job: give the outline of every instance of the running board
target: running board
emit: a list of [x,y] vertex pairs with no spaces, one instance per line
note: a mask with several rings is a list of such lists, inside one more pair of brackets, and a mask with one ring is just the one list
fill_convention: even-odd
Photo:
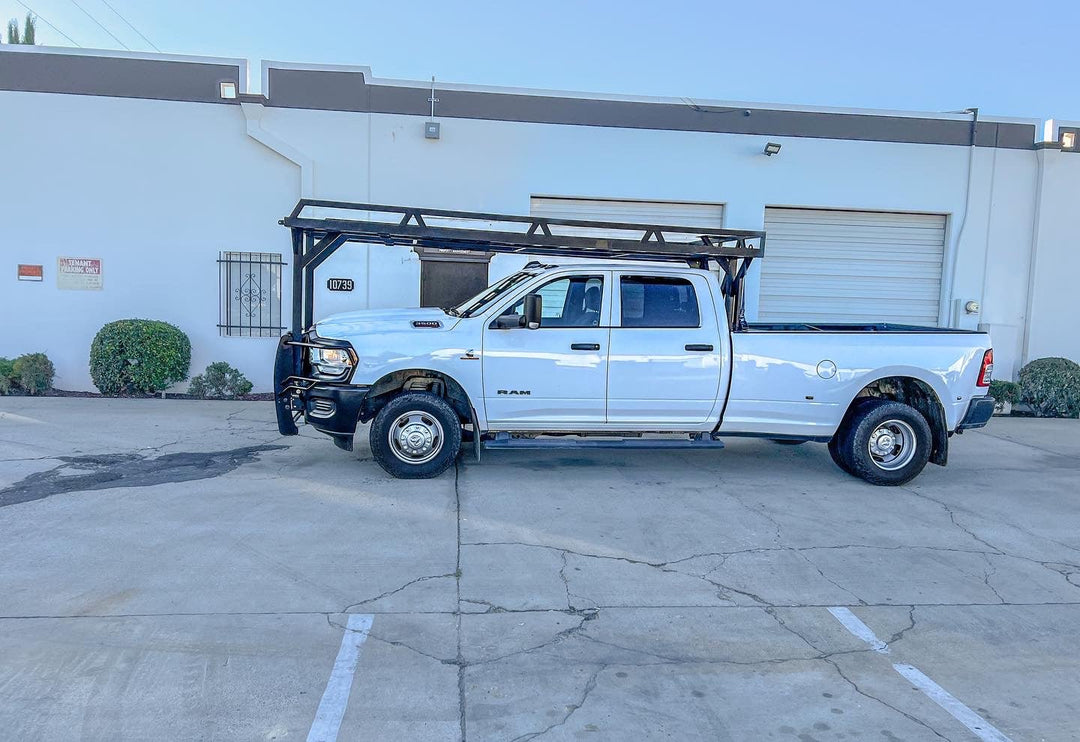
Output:
[[627,449],[720,449],[724,447],[723,441],[706,435],[683,439],[617,438],[585,437],[569,436],[565,437],[523,438],[515,438],[506,433],[497,433],[494,438],[482,441],[484,448],[489,450],[508,449]]

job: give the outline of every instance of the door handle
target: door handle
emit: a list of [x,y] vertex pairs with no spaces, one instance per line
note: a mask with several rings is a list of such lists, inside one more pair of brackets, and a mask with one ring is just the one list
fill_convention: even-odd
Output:
[[688,344],[684,346],[685,351],[706,352],[710,352],[714,350],[714,346],[711,344]]
[[600,344],[596,343],[574,343],[569,347],[573,350],[590,351],[600,351]]

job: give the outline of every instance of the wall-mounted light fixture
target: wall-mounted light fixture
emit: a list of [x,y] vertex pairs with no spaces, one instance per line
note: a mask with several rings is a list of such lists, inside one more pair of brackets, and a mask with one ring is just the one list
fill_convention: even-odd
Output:
[[779,153],[781,149],[781,144],[773,142],[768,142],[765,146],[763,152],[766,156],[771,156]]
[[1078,133],[1080,129],[1062,127],[1060,130],[1060,146],[1063,151],[1077,151],[1078,147]]
[[221,99],[229,100],[233,100],[237,98],[237,87],[236,83],[229,81],[219,83],[219,94]]

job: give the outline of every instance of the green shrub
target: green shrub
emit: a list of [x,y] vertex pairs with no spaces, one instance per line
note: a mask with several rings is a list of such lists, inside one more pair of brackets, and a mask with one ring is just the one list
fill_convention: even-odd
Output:
[[13,363],[13,377],[18,386],[28,394],[33,395],[43,394],[51,389],[55,373],[55,367],[44,353],[32,353],[23,355],[15,359]]
[[1035,413],[1044,417],[1080,417],[1080,365],[1065,358],[1042,358],[1031,362],[1020,370],[1019,379],[1020,390],[1019,401],[1030,406]]
[[161,321],[134,319],[127,319],[106,324],[95,336],[90,349],[90,373],[94,384],[103,394],[150,393],[161,391],[187,378],[191,350],[189,338],[175,326]]
[[209,365],[203,373],[196,376],[192,379],[189,389],[191,395],[204,398],[235,398],[249,393],[253,385],[239,370],[232,367],[227,362],[214,362]]
[[7,358],[0,357],[0,395],[10,394],[17,386],[14,370],[14,361]]
[[1006,403],[1014,404],[1019,401],[1020,385],[1015,382],[1000,380],[992,380],[990,386],[989,391],[990,395],[999,403]]

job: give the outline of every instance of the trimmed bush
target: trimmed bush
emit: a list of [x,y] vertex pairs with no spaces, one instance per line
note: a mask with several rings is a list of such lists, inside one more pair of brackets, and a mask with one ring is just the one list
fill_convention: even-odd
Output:
[[7,358],[0,357],[0,395],[10,394],[17,385],[14,372],[14,361]]
[[104,395],[130,394],[158,392],[186,379],[190,365],[191,346],[188,338],[179,328],[167,323],[153,320],[127,319],[106,324],[95,336],[90,349],[90,373],[94,384]]
[[1031,362],[1022,368],[1019,374],[1019,382],[1020,388],[1019,401],[1029,406],[1037,415],[1045,417],[1080,417],[1080,365],[1067,359],[1051,357],[1039,359]]
[[44,353],[31,353],[16,358],[12,364],[14,380],[20,388],[30,395],[41,395],[51,390],[56,368]]
[[203,373],[196,376],[192,379],[189,389],[191,395],[204,398],[216,398],[229,399],[238,397],[249,393],[253,385],[239,370],[232,367],[227,362],[214,362],[209,365]]
[[1019,401],[1020,385],[1015,382],[1000,380],[992,380],[990,386],[989,391],[990,395],[999,403],[1006,403],[1014,404]]

